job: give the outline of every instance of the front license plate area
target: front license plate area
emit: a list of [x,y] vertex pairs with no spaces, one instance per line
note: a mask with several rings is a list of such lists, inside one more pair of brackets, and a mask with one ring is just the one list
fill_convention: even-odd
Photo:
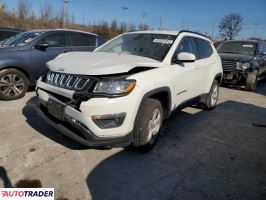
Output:
[[229,80],[233,80],[234,76],[233,74],[225,74],[224,77],[224,79]]
[[55,100],[50,98],[48,101],[48,111],[51,115],[60,120],[63,120],[64,118],[64,113],[65,105]]

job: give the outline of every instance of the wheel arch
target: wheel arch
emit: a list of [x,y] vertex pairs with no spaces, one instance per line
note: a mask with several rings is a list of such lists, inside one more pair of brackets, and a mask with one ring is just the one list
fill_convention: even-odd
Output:
[[135,124],[137,119],[141,109],[142,109],[143,101],[144,103],[145,99],[150,98],[158,100],[162,105],[164,113],[164,119],[169,117],[171,113],[172,102],[171,91],[169,87],[159,87],[161,88],[157,88],[146,93],[143,97],[140,103],[137,114],[135,120]]
[[222,75],[222,73],[218,73],[217,75],[216,73],[214,80],[217,80],[220,85],[222,82],[223,73]]

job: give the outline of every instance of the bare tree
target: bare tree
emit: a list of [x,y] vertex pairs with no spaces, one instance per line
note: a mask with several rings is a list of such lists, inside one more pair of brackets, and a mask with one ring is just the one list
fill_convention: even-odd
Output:
[[219,30],[220,34],[223,38],[227,40],[231,40],[235,38],[241,30],[242,28],[242,23],[243,19],[241,15],[240,14],[232,13],[233,14],[227,15],[221,20],[219,27]]
[[52,6],[48,3],[46,1],[44,5],[41,5],[40,9],[41,13],[40,20],[44,27],[47,28],[47,27],[49,23],[49,22],[53,17],[54,16]]
[[139,23],[138,30],[143,31],[148,30],[149,29],[149,25],[145,24],[140,24]]
[[30,14],[31,10],[31,3],[30,5],[29,1],[25,0],[19,0],[18,3],[18,15],[19,19],[23,21],[23,19],[24,21],[29,14]]

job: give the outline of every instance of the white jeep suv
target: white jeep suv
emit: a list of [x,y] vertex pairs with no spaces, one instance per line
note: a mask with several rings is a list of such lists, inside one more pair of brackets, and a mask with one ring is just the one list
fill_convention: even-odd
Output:
[[92,52],[73,52],[62,54],[55,59],[47,63],[49,69],[47,73],[38,80],[36,90],[38,97],[38,114],[50,124],[71,138],[84,145],[91,146],[124,147],[130,145],[144,149],[149,149],[154,146],[163,122],[175,109],[197,103],[204,109],[211,109],[216,106],[219,90],[219,84],[222,79],[222,67],[220,58],[210,40],[201,34],[187,31],[143,31],[123,34],[111,40]]

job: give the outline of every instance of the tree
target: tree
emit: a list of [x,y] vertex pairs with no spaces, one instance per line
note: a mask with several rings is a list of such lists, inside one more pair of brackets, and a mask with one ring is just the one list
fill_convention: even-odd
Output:
[[241,30],[242,28],[242,23],[243,19],[241,15],[240,14],[232,13],[233,14],[227,15],[221,20],[219,27],[219,30],[220,34],[223,38],[227,40],[231,40],[235,38]]
[[18,27],[21,28],[24,26],[25,26],[25,21],[29,14],[30,14],[31,10],[31,4],[26,0],[19,0],[18,3],[17,7],[18,11],[19,22]]
[[46,1],[44,5],[41,5],[40,10],[41,13],[40,20],[44,27],[47,28],[50,20],[52,19],[54,15],[52,6],[48,3]]

